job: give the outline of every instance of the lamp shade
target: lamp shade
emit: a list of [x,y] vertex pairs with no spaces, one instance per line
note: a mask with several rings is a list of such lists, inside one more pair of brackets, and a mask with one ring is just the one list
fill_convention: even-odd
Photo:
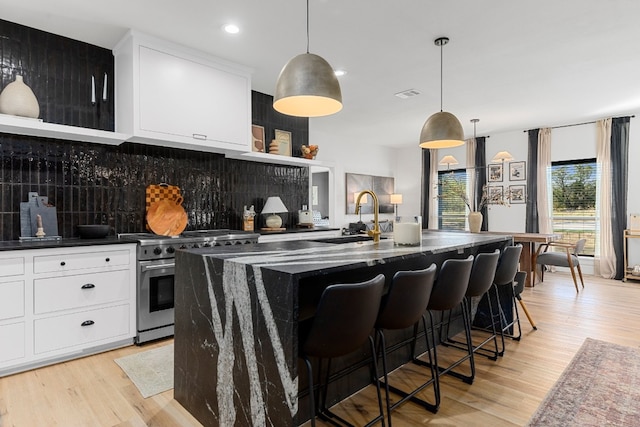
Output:
[[282,201],[279,196],[270,196],[267,200],[261,212],[263,214],[268,214],[281,213],[288,212],[288,210]]
[[459,164],[457,160],[454,156],[450,155],[446,155],[440,160],[439,164],[442,165],[447,165],[448,168],[451,165],[455,165]]
[[403,202],[403,195],[401,194],[391,194],[390,197],[390,203],[393,204],[402,204]]
[[340,85],[330,64],[320,56],[309,53],[304,53],[293,58],[285,65],[281,71],[276,84],[273,106],[275,110],[286,115],[302,117],[314,117],[330,115],[339,112],[342,108],[342,97]]
[[501,151],[496,154],[492,160],[492,162],[497,162],[512,161],[514,158],[509,152],[505,151]]
[[442,111],[434,114],[429,117],[423,126],[420,137],[420,147],[432,149],[456,147],[464,144],[464,132],[461,124],[457,118],[451,113]]

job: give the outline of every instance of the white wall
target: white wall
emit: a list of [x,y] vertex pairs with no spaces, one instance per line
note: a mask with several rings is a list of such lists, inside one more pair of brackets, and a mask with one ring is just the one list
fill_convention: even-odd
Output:
[[[355,173],[382,176],[391,176],[395,178],[396,192],[403,194],[403,204],[398,206],[398,215],[420,215],[422,168],[421,150],[418,146],[392,149],[354,141],[341,140],[339,135],[325,135],[313,131],[313,118],[310,122],[311,143],[320,145],[318,160],[331,163],[334,180],[334,210],[332,224],[337,227],[346,227],[349,222],[357,221],[358,216],[345,213],[345,173]],[[552,161],[558,161],[579,158],[594,158],[596,154],[596,130],[595,123],[552,129]],[[486,140],[486,156],[488,162],[499,151],[509,151],[514,157],[515,161],[527,161],[528,133],[521,130],[490,135]],[[640,194],[636,183],[640,182],[640,167],[636,167],[636,160],[640,159],[640,117],[632,118],[630,128],[628,213],[640,213]],[[525,204],[514,204],[509,207],[492,205],[489,214],[489,231],[525,232]],[[461,163],[455,167],[466,167],[466,150],[464,146],[451,149],[438,149],[436,155],[439,160],[447,154],[453,155]],[[522,184],[527,181],[510,181],[506,163],[503,186]],[[373,215],[362,215],[365,221],[372,219]],[[381,215],[381,219],[391,219],[392,215]]]

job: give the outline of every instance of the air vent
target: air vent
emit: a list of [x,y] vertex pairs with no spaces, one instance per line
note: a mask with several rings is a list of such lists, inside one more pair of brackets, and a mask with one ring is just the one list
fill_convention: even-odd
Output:
[[416,96],[421,94],[421,92],[415,89],[411,89],[396,93],[395,96],[401,98],[401,99],[405,99]]

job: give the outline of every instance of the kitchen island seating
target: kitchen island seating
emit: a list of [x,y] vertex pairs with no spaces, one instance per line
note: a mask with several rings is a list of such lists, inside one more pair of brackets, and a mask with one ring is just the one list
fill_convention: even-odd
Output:
[[[376,332],[377,348],[381,353],[384,384],[386,395],[386,407],[389,426],[392,426],[391,412],[411,398],[418,392],[431,384],[434,390],[434,396],[438,396],[438,377],[435,371],[428,338],[425,313],[435,280],[437,272],[437,267],[435,263],[423,270],[405,271],[398,271],[394,275],[388,291],[382,300],[375,325]],[[384,330],[399,330],[413,326],[417,329],[421,320],[426,340],[426,346],[431,366],[431,378],[411,393],[403,393],[389,384],[387,362],[387,351]],[[390,403],[390,389],[397,393],[407,394],[406,396],[392,405]],[[430,408],[437,405],[431,404]]]
[[[475,257],[471,274],[465,297],[462,302],[463,308],[467,313],[467,319],[471,319],[472,315],[471,307],[473,298],[481,297],[491,290],[500,256],[500,251],[497,250],[492,253],[480,253]],[[482,354],[493,360],[497,360],[499,354],[498,339],[498,332],[493,321],[489,329],[475,327],[475,329],[489,332],[489,336],[485,336],[481,343],[475,345],[471,345],[472,352]],[[452,346],[466,350],[469,348],[468,344],[444,337],[443,344]],[[490,318],[496,318],[493,312],[492,304],[488,304]],[[469,334],[473,333],[471,323],[464,323],[464,327],[469,330]],[[482,348],[493,340],[493,350]]]
[[[434,285],[426,308],[430,319],[430,329],[432,333],[432,338],[436,336],[436,328],[440,331],[446,326],[441,315],[440,320],[436,325],[434,321],[433,311],[439,311],[443,312],[454,308],[461,304],[466,292],[473,263],[473,255],[465,259],[448,259],[443,262]],[[469,350],[470,356],[465,357],[445,368],[439,367],[437,357],[437,343],[433,342],[433,357],[429,354],[429,362],[422,361],[414,354],[412,363],[432,369],[432,374],[438,377],[446,373],[459,377],[457,372],[451,371],[466,360],[470,361],[471,378],[475,373],[475,366],[471,349]],[[390,388],[390,390],[404,397],[408,397],[413,402],[418,404],[435,413],[438,411],[441,399],[439,384],[435,389],[435,405],[415,396],[415,394],[424,388],[424,384],[414,391],[409,393],[395,388]],[[417,336],[417,329],[414,329],[414,349]],[[466,330],[467,342],[471,342]],[[463,318],[466,319],[467,314],[463,311]],[[431,380],[426,383],[430,384]]]
[[[584,281],[578,256],[584,249],[586,243],[586,239],[581,239],[576,242],[551,242],[540,245],[535,256],[535,263],[542,265],[541,274],[541,281],[544,281],[544,266],[554,266],[569,267],[576,290],[579,293],[579,289],[574,268],[578,270],[579,275],[582,287],[584,288]],[[548,252],[549,247],[563,249],[562,251],[556,252]]]
[[533,329],[537,330],[535,323],[530,314],[526,305],[522,299],[521,294],[523,292],[526,280],[527,273],[523,271],[519,271],[516,275],[514,281],[514,297],[520,304],[523,310]]
[[[301,356],[307,367],[311,423],[315,427],[315,416],[336,425],[335,418],[346,425],[352,425],[326,408],[326,397],[332,358],[346,355],[359,349],[369,339],[371,355],[375,355],[374,342],[371,333],[377,318],[385,282],[385,275],[379,274],[372,279],[361,283],[329,285],[322,293],[315,316],[306,335],[301,342]],[[385,426],[380,387],[379,381],[375,377],[379,409],[379,415],[367,424],[368,426],[380,421]],[[312,366],[309,357],[318,358],[318,399],[315,397]],[[326,379],[322,385],[321,374],[322,359],[328,359]],[[376,358],[372,356],[373,372],[377,372]]]
[[[519,268],[519,261],[522,250],[522,245],[518,244],[513,246],[508,246],[502,251],[494,279],[494,283],[496,299],[496,304],[498,308],[498,319],[492,318],[492,323],[499,325],[499,332],[501,340],[502,350],[498,353],[501,357],[504,353],[505,346],[504,342],[505,332],[507,332],[507,336],[516,340],[521,339],[521,327],[517,307],[514,303],[515,319],[511,313],[511,317],[507,318],[499,301],[500,288],[510,296],[508,297],[515,301],[514,296],[514,281]],[[518,328],[518,336],[512,333],[512,327],[517,324]]]

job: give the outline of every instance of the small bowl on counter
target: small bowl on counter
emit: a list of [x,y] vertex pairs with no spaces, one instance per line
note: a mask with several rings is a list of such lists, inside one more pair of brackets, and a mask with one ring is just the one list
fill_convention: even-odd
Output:
[[111,229],[110,225],[78,225],[77,227],[80,238],[87,239],[96,239],[105,238],[109,233]]

